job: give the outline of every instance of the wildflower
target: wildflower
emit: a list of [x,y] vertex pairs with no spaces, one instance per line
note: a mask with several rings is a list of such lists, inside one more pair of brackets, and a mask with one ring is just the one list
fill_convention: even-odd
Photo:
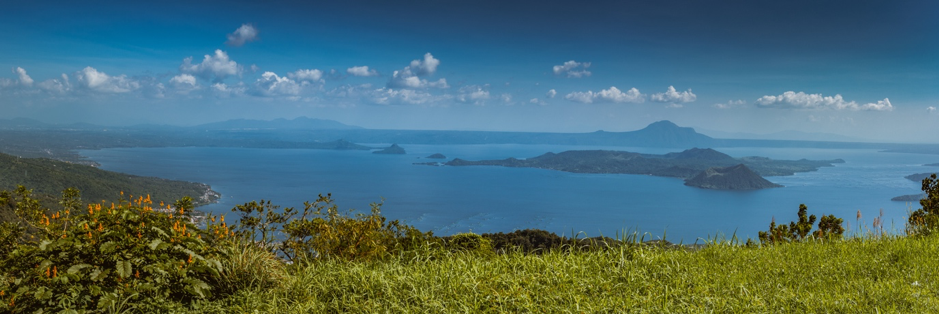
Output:
[[51,269],[49,268],[48,267],[45,273],[45,274],[47,277],[51,277],[50,273]]
[[135,272],[135,278],[139,278],[139,270],[138,270],[136,271]]
[[857,216],[857,220],[860,220],[862,217],[861,212],[859,209],[857,212],[856,218]]
[[192,254],[189,254],[188,264],[189,263],[191,264],[193,260],[193,258]]
[[120,191],[120,195],[122,195],[123,197],[124,193],[123,191],[122,191]]
[[54,278],[57,277],[57,266],[53,266],[53,273],[52,277]]
[[90,231],[87,233],[87,236],[90,240],[92,237],[92,235]]

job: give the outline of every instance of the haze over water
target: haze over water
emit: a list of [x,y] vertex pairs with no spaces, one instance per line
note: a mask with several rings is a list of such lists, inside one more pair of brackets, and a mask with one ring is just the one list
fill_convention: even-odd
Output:
[[667,234],[667,240],[690,242],[722,233],[755,238],[758,231],[765,230],[774,216],[778,224],[795,220],[799,203],[807,204],[810,215],[835,214],[856,230],[855,214],[859,209],[864,215],[860,222],[868,229],[881,208],[887,227],[902,228],[909,207],[906,203],[889,201],[894,196],[918,193],[919,184],[905,179],[904,175],[939,170],[921,164],[937,162],[935,156],[844,149],[716,148],[734,157],[761,156],[777,159],[843,159],[847,162],[816,171],[766,179],[786,187],[754,191],[716,191],[683,186],[681,179],[637,175],[603,174],[582,174],[530,168],[422,166],[412,163],[438,161],[422,158],[434,153],[470,160],[534,157],[543,153],[577,149],[607,149],[659,154],[678,150],[670,149],[536,145],[404,145],[408,155],[379,155],[364,151],[226,148],[136,148],[81,151],[84,155],[100,163],[102,169],[141,175],[208,183],[223,196],[220,202],[200,208],[217,213],[230,213],[231,207],[253,200],[268,199],[281,206],[302,207],[302,202],[315,200],[318,193],[331,193],[341,209],[368,210],[370,202],[385,200],[382,211],[385,216],[443,235],[461,232],[509,232],[517,229],[538,228],[565,235],[582,232],[588,236],[613,236],[625,230],[646,232],[656,238]]

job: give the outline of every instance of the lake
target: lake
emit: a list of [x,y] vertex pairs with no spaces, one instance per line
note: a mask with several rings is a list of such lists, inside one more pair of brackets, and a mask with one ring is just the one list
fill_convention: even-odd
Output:
[[[509,232],[517,229],[538,228],[564,235],[615,236],[623,231],[648,233],[645,239],[666,237],[669,241],[687,243],[720,235],[757,238],[757,231],[766,230],[773,217],[779,224],[795,220],[799,204],[806,204],[811,215],[833,214],[845,219],[846,225],[856,231],[859,225],[868,229],[882,208],[887,228],[902,230],[907,213],[919,205],[889,201],[894,196],[919,193],[920,184],[903,178],[910,174],[939,170],[922,164],[939,162],[939,155],[883,153],[872,150],[767,148],[715,148],[734,157],[763,156],[775,159],[845,159],[845,163],[797,175],[765,178],[786,187],[754,191],[715,191],[684,186],[680,179],[640,175],[580,174],[538,169],[491,167],[445,167],[412,165],[416,162],[438,161],[422,158],[435,153],[469,160],[535,157],[544,153],[578,149],[607,149],[659,154],[681,150],[652,148],[539,145],[402,145],[407,155],[380,155],[365,151],[229,148],[128,148],[80,151],[83,155],[100,163],[102,169],[140,175],[207,183],[223,195],[219,203],[205,206],[200,210],[228,214],[233,206],[253,200],[265,199],[282,206],[302,207],[303,201],[315,201],[317,194],[330,193],[341,209],[369,210],[369,203],[384,200],[383,215],[441,235],[463,232]],[[862,212],[862,219],[856,220],[857,210]]]

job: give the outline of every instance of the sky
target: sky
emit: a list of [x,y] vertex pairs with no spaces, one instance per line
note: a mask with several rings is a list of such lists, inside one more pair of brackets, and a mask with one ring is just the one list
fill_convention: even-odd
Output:
[[81,122],[113,126],[140,124],[193,125],[230,119],[321,118],[369,128],[562,132],[631,131],[661,119],[702,130],[764,134],[790,130],[836,134],[874,141],[939,143],[939,1],[422,1],[410,1],[0,1],[0,109],[4,118],[25,117],[53,123]]

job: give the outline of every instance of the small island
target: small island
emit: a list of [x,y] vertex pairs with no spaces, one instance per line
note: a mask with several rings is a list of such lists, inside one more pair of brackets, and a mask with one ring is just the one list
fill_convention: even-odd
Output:
[[[919,194],[914,194],[897,196],[892,198],[891,201],[904,202],[910,202],[917,203],[927,195],[924,192]],[[930,177],[934,173],[919,173],[910,175],[903,177],[909,180],[914,182],[921,183],[925,179]]]
[[931,164],[924,164],[923,166],[939,167],[939,163],[933,163]]
[[[537,168],[578,173],[619,174],[639,174],[679,178],[688,180],[711,171],[711,178],[718,173],[730,172],[724,175],[728,178],[734,178],[733,183],[724,184],[715,182],[704,183],[711,180],[700,181],[696,186],[714,189],[746,189],[780,187],[770,182],[755,180],[754,176],[762,180],[762,176],[774,176],[791,175],[798,172],[816,171],[821,167],[831,167],[835,163],[844,163],[842,159],[826,160],[774,160],[764,157],[751,157],[735,158],[710,148],[693,148],[684,151],[659,155],[620,151],[597,150],[575,151],[567,151],[559,153],[549,153],[526,159],[509,158],[500,160],[469,161],[457,158],[444,164],[450,166],[495,166]],[[743,164],[744,168],[736,167]]]
[[424,158],[433,159],[444,159],[448,158],[444,155],[439,153],[436,153],[426,157]]
[[713,167],[701,172],[695,176],[686,180],[684,185],[707,189],[732,190],[753,190],[782,187],[782,185],[775,184],[765,179],[751,170],[743,164],[729,167]]
[[375,154],[406,154],[406,151],[401,147],[396,144],[392,144],[392,145],[384,149],[372,152]]

